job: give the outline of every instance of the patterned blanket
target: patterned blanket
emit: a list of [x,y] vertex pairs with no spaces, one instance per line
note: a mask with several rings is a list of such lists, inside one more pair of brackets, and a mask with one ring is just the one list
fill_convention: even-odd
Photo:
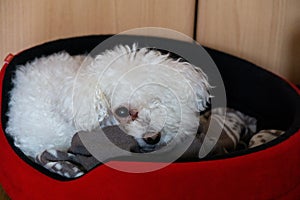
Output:
[[[200,125],[197,134],[189,148],[185,152],[177,161],[199,160],[199,151],[201,146],[213,141],[214,143],[214,148],[209,150],[209,152],[205,158],[226,154],[232,152],[255,147],[271,141],[285,132],[277,130],[264,130],[256,131],[256,119],[253,118],[233,109],[225,108],[216,108],[201,115],[200,120]],[[93,142],[93,138],[100,133],[96,130],[92,132],[80,132],[75,134],[72,140],[71,147],[66,151],[62,151],[53,149],[44,151],[43,153],[36,158],[36,162],[52,172],[68,178],[75,178],[81,176],[98,165],[103,163],[97,159],[87,150],[86,145],[82,140],[83,136],[89,139]],[[110,126],[102,129],[106,137],[114,144],[129,153],[123,156],[130,156],[130,152],[140,153],[138,145],[134,138],[126,134],[117,126]],[[110,153],[111,147],[105,143],[100,144],[95,142],[95,146],[99,145],[103,146],[102,151],[108,155],[105,161],[116,159]],[[208,134],[208,132],[213,132],[221,129],[221,135]],[[223,125],[223,117],[226,111],[226,117]]]

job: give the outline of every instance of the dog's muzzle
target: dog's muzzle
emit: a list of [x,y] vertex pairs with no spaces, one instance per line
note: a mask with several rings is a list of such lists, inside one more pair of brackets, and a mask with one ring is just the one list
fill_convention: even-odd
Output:
[[161,133],[159,132],[155,133],[148,133],[144,134],[143,139],[146,143],[150,145],[154,145],[158,143],[159,143],[159,142],[161,138]]
[[139,153],[148,153],[159,150],[166,146],[167,145],[166,142],[163,141],[161,132],[158,132],[154,133],[148,133],[144,134],[142,138],[136,138],[136,140],[138,143],[140,147],[139,151],[141,152]]

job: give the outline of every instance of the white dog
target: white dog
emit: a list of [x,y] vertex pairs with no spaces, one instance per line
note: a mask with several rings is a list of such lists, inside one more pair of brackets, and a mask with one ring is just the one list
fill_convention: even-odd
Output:
[[136,44],[132,47],[126,46],[117,46],[112,50],[108,50],[94,57],[86,56],[71,56],[67,53],[63,52],[40,58],[16,69],[9,105],[7,133],[13,137],[16,146],[20,148],[26,155],[34,158],[47,149],[56,149],[65,150],[69,147],[73,135],[80,130],[89,131],[101,126],[120,125],[126,133],[135,137],[142,151],[149,152],[169,143],[173,139],[178,143],[188,135],[196,134],[199,123],[199,112],[204,109],[210,96],[208,91],[210,87],[205,74],[199,69],[186,62],[172,59],[167,55],[163,55],[158,51],[145,48],[137,49]]

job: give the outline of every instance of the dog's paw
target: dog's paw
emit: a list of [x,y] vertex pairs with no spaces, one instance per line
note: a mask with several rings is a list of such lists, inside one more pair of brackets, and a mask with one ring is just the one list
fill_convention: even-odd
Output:
[[84,172],[79,165],[73,162],[74,160],[74,155],[72,154],[61,151],[55,150],[45,150],[45,151],[36,157],[36,162],[43,166],[45,168],[54,173],[58,174],[67,178],[75,178],[83,175],[85,173]]

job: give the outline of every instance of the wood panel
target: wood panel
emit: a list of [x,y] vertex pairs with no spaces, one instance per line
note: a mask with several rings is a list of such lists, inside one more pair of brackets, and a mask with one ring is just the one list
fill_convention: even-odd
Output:
[[15,53],[24,49],[43,42],[59,38],[91,34],[99,34],[118,33],[125,30],[138,27],[155,26],[170,28],[192,36],[193,32],[194,21],[195,0],[133,0],[53,0],[49,1],[45,0],[13,0],[0,0],[0,58],[4,58],[9,52]]
[[246,59],[285,77],[296,83],[300,83],[300,1],[298,0],[215,0],[199,0],[197,35],[197,39],[201,44],[233,54]]

